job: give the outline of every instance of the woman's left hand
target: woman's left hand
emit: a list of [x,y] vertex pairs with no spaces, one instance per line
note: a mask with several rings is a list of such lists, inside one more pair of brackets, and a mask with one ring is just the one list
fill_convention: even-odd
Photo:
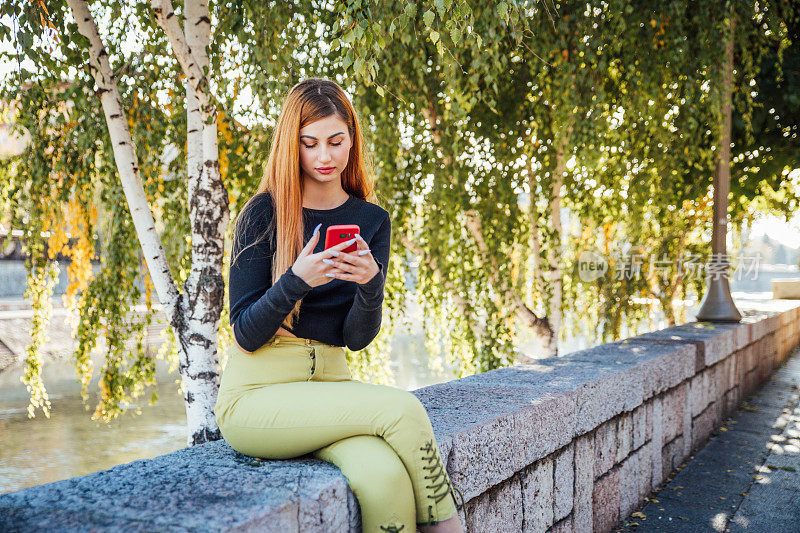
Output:
[[357,234],[357,251],[350,253],[338,252],[338,255],[331,259],[323,259],[324,262],[331,265],[335,268],[330,272],[326,274],[331,277],[348,281],[354,281],[360,284],[364,284],[372,279],[379,271],[379,267],[371,253],[366,242],[361,236]]

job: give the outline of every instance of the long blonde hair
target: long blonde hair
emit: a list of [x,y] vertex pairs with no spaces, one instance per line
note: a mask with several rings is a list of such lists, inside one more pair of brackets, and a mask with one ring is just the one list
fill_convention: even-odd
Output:
[[[297,84],[288,92],[277,124],[273,132],[270,154],[258,189],[254,195],[267,192],[272,196],[274,216],[266,232],[257,239],[254,244],[274,234],[276,249],[272,262],[271,276],[273,283],[293,264],[304,245],[302,208],[303,194],[299,155],[299,130],[309,124],[335,114],[347,125],[349,134],[353,142],[349,155],[348,163],[341,175],[343,189],[350,194],[369,201],[375,201],[373,168],[365,147],[361,128],[356,112],[347,96],[339,85],[332,81],[320,78],[309,78]],[[234,235],[234,242],[244,234],[245,227],[240,228],[242,215],[252,203],[252,196],[242,209],[237,219]],[[282,323],[292,328],[299,313],[301,299]],[[235,262],[242,250],[231,260],[231,268]]]

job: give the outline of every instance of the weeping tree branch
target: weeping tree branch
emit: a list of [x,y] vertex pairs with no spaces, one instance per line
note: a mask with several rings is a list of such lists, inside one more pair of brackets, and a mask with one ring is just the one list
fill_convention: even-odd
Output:
[[106,51],[99,34],[98,29],[85,0],[67,0],[80,31],[90,42],[90,70],[98,87],[98,94],[108,126],[113,151],[125,195],[128,202],[132,218],[154,286],[170,324],[181,320],[179,306],[181,298],[176,288],[160,238],[156,230],[154,221],[141,180],[139,166],[126,115]]
[[467,320],[476,339],[480,339],[484,337],[485,333],[485,328],[475,319],[472,307],[463,297],[456,286],[442,274],[438,266],[430,255],[425,250],[406,235],[401,235],[401,243],[410,251],[416,255],[433,271],[437,281],[443,284],[445,288],[450,294],[457,307]]
[[[503,299],[513,305],[519,317],[524,321],[525,325],[537,332],[540,336],[552,337],[553,332],[548,321],[537,316],[525,303],[510,282],[508,277],[500,276],[500,266],[495,255],[491,253],[483,236],[482,224],[480,214],[474,210],[470,210],[465,213],[467,228],[477,245],[484,262],[490,264],[491,268],[487,269],[492,285],[498,288]],[[518,359],[526,361],[531,359],[518,354]]]

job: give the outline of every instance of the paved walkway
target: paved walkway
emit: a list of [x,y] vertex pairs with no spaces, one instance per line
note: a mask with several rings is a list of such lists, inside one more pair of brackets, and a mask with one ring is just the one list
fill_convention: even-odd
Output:
[[624,521],[616,531],[634,532],[663,532],[800,533],[800,351],[796,351],[751,397],[745,399],[729,419],[715,433],[704,448],[692,456],[667,479],[658,492],[652,492],[647,503]]

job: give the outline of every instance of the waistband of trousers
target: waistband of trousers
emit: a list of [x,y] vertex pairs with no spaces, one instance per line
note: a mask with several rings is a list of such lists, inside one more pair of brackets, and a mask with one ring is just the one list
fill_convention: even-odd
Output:
[[264,346],[271,346],[288,344],[295,345],[322,346],[328,346],[334,348],[342,348],[340,347],[331,345],[317,340],[298,337],[280,336],[275,334]]

